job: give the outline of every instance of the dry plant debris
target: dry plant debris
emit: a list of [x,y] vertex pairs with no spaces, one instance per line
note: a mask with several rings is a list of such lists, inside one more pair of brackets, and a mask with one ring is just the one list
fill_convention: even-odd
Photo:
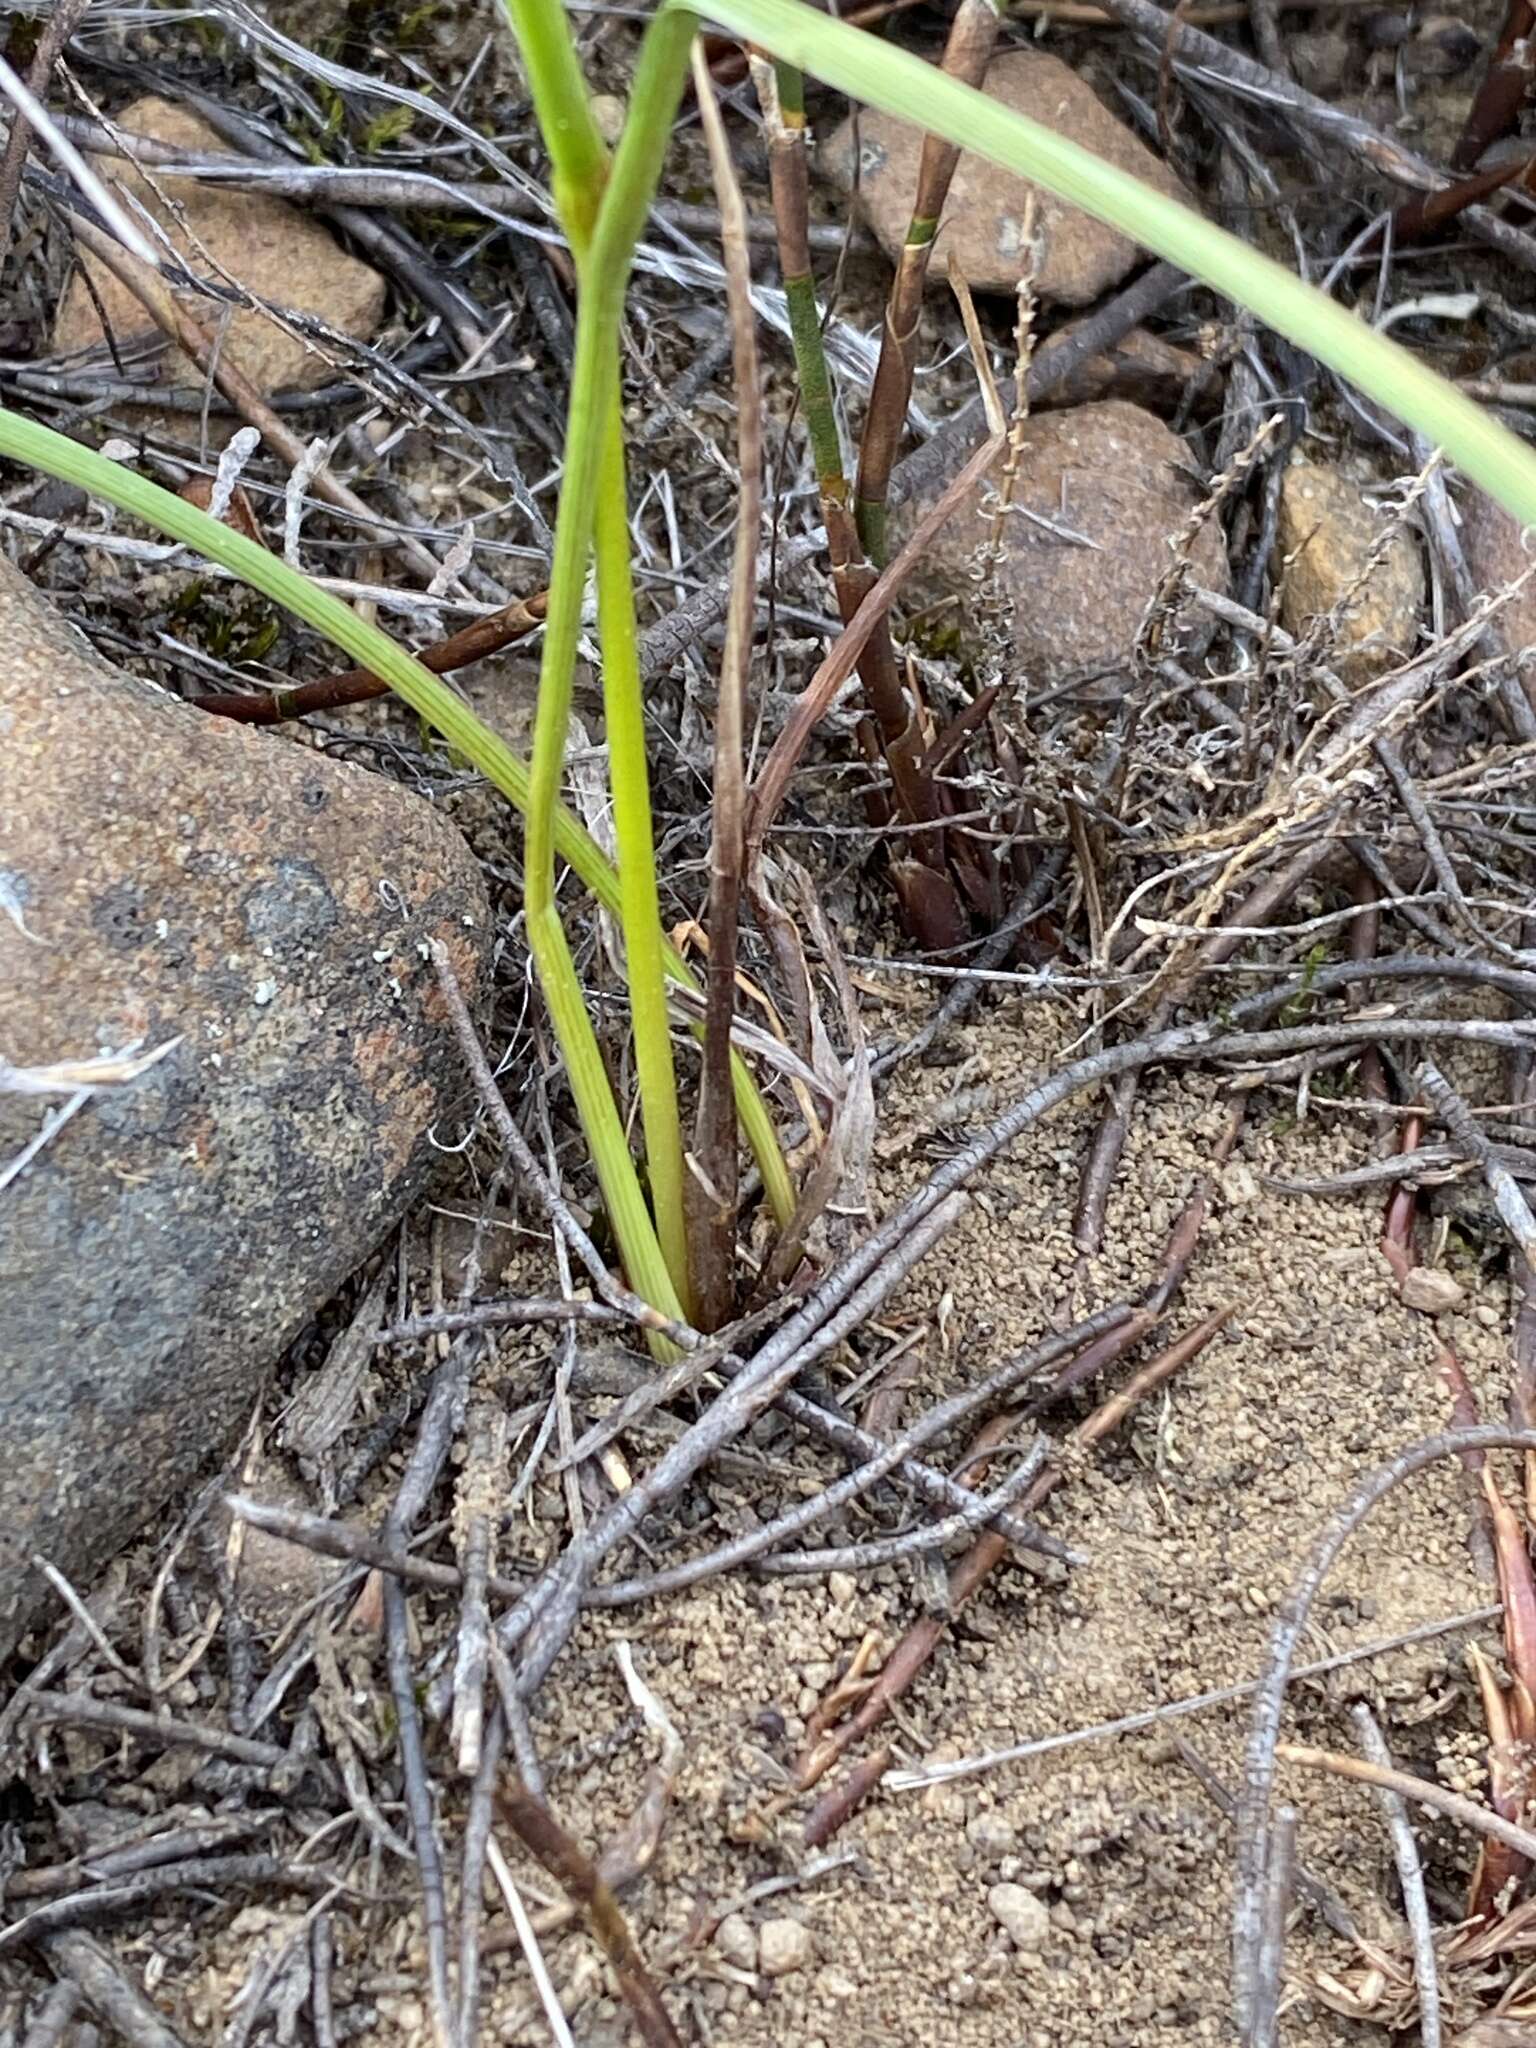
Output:
[[[1533,1479],[1494,1444],[1536,1420],[1530,896],[1534,740],[1524,557],[1436,468],[1297,357],[1158,265],[1071,327],[1050,304],[954,303],[925,257],[898,284],[793,152],[746,114],[723,50],[713,70],[747,217],[733,244],[734,328],[705,151],[691,110],[638,266],[627,391],[647,454],[633,502],[674,922],[699,934],[722,623],[749,682],[743,827],[758,887],[743,925],[738,1007],[808,1156],[867,1055],[867,1140],[792,1263],[749,1241],[740,1318],[663,1378],[644,1354],[657,1322],[617,1282],[521,947],[519,845],[499,807],[390,703],[236,588],[54,487],[3,479],[5,545],[108,654],[176,695],[406,784],[469,838],[500,921],[495,987],[473,1017],[441,976],[464,1067],[441,1186],[292,1347],[228,1466],[90,1586],[59,1574],[4,1699],[0,2026],[24,2040],[445,2042],[652,2039],[1154,2045],[1229,2039],[1229,1873],[1255,1886],[1243,1996],[1249,2039],[1358,2044],[1363,2030],[1503,2048],[1527,2025],[1535,1603],[1528,1558]],[[13,52],[101,173],[165,205],[294,207],[389,282],[386,324],[334,319],[185,231],[190,277],[89,353],[48,353],[67,274],[75,311],[102,231],[39,153],[0,163],[9,241],[0,381],[10,399],[100,438],[386,617],[512,731],[528,705],[499,651],[541,623],[572,304],[516,72],[486,19],[449,10],[302,24],[220,0],[191,34],[107,1]],[[1037,66],[1065,63],[1211,211],[1316,270],[1510,410],[1536,390],[1524,283],[1536,239],[1479,159],[1516,125],[1529,9],[1467,16],[1484,49],[1349,6],[1304,30],[1294,9],[1107,5],[1052,8]],[[1034,440],[1081,448],[1082,405],[1037,425],[1028,406],[1077,378],[1180,466],[1146,597],[1084,665],[1020,658],[1019,545],[992,545],[1024,512],[1070,524],[1071,466],[1038,506],[1021,463]],[[798,417],[778,254],[814,273],[848,425],[875,417],[885,454],[846,482],[893,511],[952,493],[971,581],[931,593],[835,519]],[[1342,1501],[1424,1443],[1413,1486],[1387,1488],[1314,1601],[1285,1711],[1283,1805],[1257,1837],[1241,1738],[1250,1687],[1281,1734],[1270,1632],[1302,1629],[1290,1581]],[[769,496],[761,542],[728,559],[745,458],[733,385],[751,265]],[[1351,545],[1310,582],[1302,462],[1349,479]],[[623,98],[632,28],[600,12],[590,40],[599,82]],[[601,821],[595,696],[570,764],[574,798]],[[228,334],[297,346],[321,386],[295,391]],[[994,501],[955,481],[980,442],[1017,472]],[[937,940],[916,955],[889,910],[892,871]],[[619,985],[596,918],[579,964],[594,991]],[[179,115],[135,139],[120,115],[151,90]],[[1391,572],[1391,614],[1360,661],[1361,619]],[[860,664],[874,725],[840,694]],[[1160,1716],[1193,1700],[1186,1750]],[[985,61],[971,20],[951,61]]]

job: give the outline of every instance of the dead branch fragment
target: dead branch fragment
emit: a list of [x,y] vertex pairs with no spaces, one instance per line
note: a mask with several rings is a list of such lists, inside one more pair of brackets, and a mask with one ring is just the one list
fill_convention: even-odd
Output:
[[610,1885],[553,1815],[518,1779],[504,1775],[497,1796],[497,1809],[528,1850],[552,1874],[581,1909],[614,1970],[620,1990],[635,2019],[637,2031],[648,2048],[682,2048],[682,2043],[638,1950]]

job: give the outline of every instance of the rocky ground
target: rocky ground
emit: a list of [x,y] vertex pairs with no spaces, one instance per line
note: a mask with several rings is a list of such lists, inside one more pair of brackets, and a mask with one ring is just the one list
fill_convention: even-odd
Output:
[[[1465,1138],[1421,1162],[1409,1199],[1362,1171],[1416,1140],[1405,1113],[1426,1048],[1522,1174],[1526,1056],[1440,1037],[1525,1011],[1536,584],[1467,628],[1469,608],[1523,575],[1516,524],[1419,453],[1303,358],[1144,259],[1123,237],[962,158],[921,328],[898,538],[981,443],[983,413],[951,268],[1011,405],[1008,378],[1041,388],[1005,462],[947,525],[902,594],[898,641],[998,910],[1029,907],[985,977],[965,983],[919,951],[889,888],[892,835],[870,825],[867,758],[846,705],[823,720],[774,836],[776,874],[817,965],[820,1034],[798,1050],[858,1101],[861,1035],[886,1057],[810,1266],[837,1259],[952,1162],[969,1138],[1075,1058],[1175,1018],[1227,1021],[1241,997],[1281,987],[1282,1026],[1341,1023],[1342,1054],[1151,1073],[1123,1102],[1124,1155],[1094,1196],[1105,1091],[1085,1088],[972,1175],[940,1246],[799,1381],[804,1398],[885,1439],[1075,1320],[1141,1298],[1184,1216],[1202,1224],[1158,1317],[1047,1411],[1055,1489],[1039,1516],[1070,1563],[1015,1549],[973,1582],[916,1557],[881,1558],[931,1512],[904,1475],[815,1522],[816,1570],[777,1557],[586,1614],[508,1741],[586,1852],[607,1859],[662,2001],[685,2039],[1116,2048],[1230,2034],[1231,1799],[1241,1786],[1250,1685],[1311,1543],[1361,1476],[1440,1429],[1536,1389],[1528,1268],[1467,1170]],[[0,2041],[535,2041],[627,2038],[628,2018],[601,1950],[501,1815],[483,1873],[497,1745],[506,1731],[495,1660],[464,1680],[479,1613],[456,1574],[500,1577],[489,1612],[579,1541],[697,1417],[713,1382],[560,1459],[652,1369],[602,1324],[405,1331],[413,1317],[577,1291],[526,1173],[512,1171],[464,1066],[451,989],[461,991],[538,1163],[601,1232],[563,1081],[522,944],[520,846],[505,805],[402,708],[378,699],[293,621],[72,488],[7,468],[0,505]],[[0,323],[4,395],[327,578],[411,646],[468,638],[454,684],[520,752],[556,495],[571,277],[561,251],[525,234],[544,175],[510,45],[498,24],[451,7],[384,21],[213,10],[200,26],[101,6],[48,82],[50,106],[203,282],[168,311],[35,159],[13,221]],[[1450,160],[1500,23],[1380,9],[1286,11],[1277,106],[1257,115],[1218,74],[1172,80],[1129,32],[1080,9],[1010,21],[987,87],[1332,284],[1523,428],[1530,383],[1526,274],[1473,235],[1408,246],[1383,270],[1361,233],[1387,201],[1382,158],[1305,111],[1309,92],[1370,136]],[[627,419],[668,918],[690,946],[701,910],[718,607],[739,484],[710,184],[690,115],[635,277]],[[1356,1752],[1355,1702],[1372,1706],[1398,1766],[1518,1817],[1521,1649],[1493,1613],[1490,1521],[1476,1482],[1453,1461],[1397,1489],[1323,1587],[1299,1652],[1336,1666],[1293,1687],[1285,1736]],[[1401,1877],[1375,1791],[1284,1765],[1282,1793],[1302,1815],[1283,2038],[1327,2044],[1419,2026]],[[767,746],[836,630],[787,348],[775,322],[768,167],[728,52],[716,63],[757,243],[777,556],[753,682]],[[814,97],[813,232],[846,430],[855,434],[916,171],[915,141],[885,119]],[[599,1577],[666,1571],[729,1540],[747,1541],[846,1468],[803,1420],[771,1408],[647,1520]],[[1474,1831],[1416,1811],[1448,2039],[1513,2048],[1528,2038],[1518,1935],[1523,1864],[1481,1950],[1454,1931],[1477,1895]],[[930,1457],[972,1475],[978,1421],[999,1466],[1024,1449],[1039,1377],[935,1440]],[[817,1749],[930,1630],[932,1654],[887,1714],[822,1772]],[[605,831],[602,694],[583,673],[570,794]],[[609,124],[622,117],[632,28],[596,14],[585,54]],[[744,1010],[795,1028],[784,956],[751,933]],[[570,926],[606,1026],[619,983],[609,935],[573,891]],[[1348,957],[1431,954],[1463,973],[1343,993]],[[1350,754],[1338,721],[1407,704],[1389,739]],[[940,15],[908,10],[890,32],[932,53]],[[1220,1696],[1200,1711],[1093,1736],[1096,1725]],[[1086,351],[1097,319],[1142,292],[1141,314]],[[773,1082],[788,1121],[824,1101],[794,1079]],[[1242,53],[1247,23],[1208,9],[1208,28]],[[898,1058],[946,996],[967,1006]],[[337,166],[396,181],[360,200]],[[1015,295],[1036,301],[1021,360]]]

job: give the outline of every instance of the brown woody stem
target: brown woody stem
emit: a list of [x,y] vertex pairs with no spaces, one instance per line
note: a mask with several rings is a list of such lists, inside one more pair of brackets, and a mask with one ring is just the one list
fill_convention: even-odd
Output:
[[[913,210],[887,304],[881,346],[861,447],[855,497],[858,528],[864,549],[877,565],[885,561],[887,504],[890,480],[903,433],[912,384],[915,344],[932,249],[961,151],[930,134],[923,139]],[[960,0],[940,66],[944,72],[978,88],[982,83],[996,43],[999,15],[993,0]]]
[[[196,698],[196,708],[241,722],[266,725],[368,701],[388,694],[390,686],[365,669],[355,668],[336,675],[262,695],[231,693]],[[533,632],[544,620],[548,593],[541,591],[476,621],[450,637],[420,652],[417,657],[433,674],[448,673],[487,658]]]
[[643,1961],[613,1891],[594,1864],[551,1813],[516,1777],[505,1776],[495,1797],[499,1812],[532,1855],[559,1883],[586,1918],[591,1931],[604,1950],[647,2048],[682,2048],[682,2043]]

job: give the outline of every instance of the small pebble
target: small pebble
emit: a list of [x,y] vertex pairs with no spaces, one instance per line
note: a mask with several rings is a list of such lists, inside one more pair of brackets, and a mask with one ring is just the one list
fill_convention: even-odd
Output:
[[771,1978],[778,1978],[806,1969],[814,1958],[814,1944],[810,1931],[799,1921],[786,1917],[765,1921],[759,1935],[759,1956],[762,1973]]
[[1016,1830],[1003,1816],[994,1812],[981,1812],[972,1817],[966,1825],[967,1840],[984,1856],[1001,1857],[1015,1846]]
[[733,1913],[722,1919],[715,1933],[714,1946],[725,1961],[742,1970],[755,1972],[758,1961],[758,1944],[756,1932],[743,1914]]
[[1040,1947],[1050,1932],[1050,1913],[1043,1903],[1030,1891],[1018,1884],[1000,1883],[990,1889],[987,1896],[989,1908],[1019,1950],[1031,1950]]
[[1455,1310],[1464,1304],[1465,1290],[1448,1274],[1435,1268],[1415,1267],[1405,1275],[1400,1288],[1400,1298],[1406,1306],[1433,1315]]

